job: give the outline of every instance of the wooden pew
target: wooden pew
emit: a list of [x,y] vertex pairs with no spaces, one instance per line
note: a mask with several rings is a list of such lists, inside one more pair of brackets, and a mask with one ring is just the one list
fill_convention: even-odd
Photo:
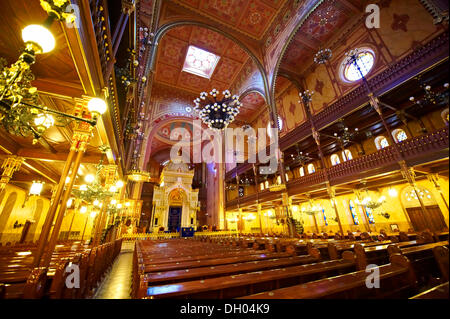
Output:
[[407,258],[398,254],[390,256],[390,264],[379,266],[372,269],[379,271],[379,288],[368,288],[366,283],[369,273],[363,270],[330,278],[328,278],[294,286],[246,296],[239,299],[317,299],[321,298],[330,299],[392,298],[402,298],[410,296],[416,290],[414,272]]
[[411,299],[446,299],[448,300],[450,298],[449,293],[449,283],[448,281],[445,283],[440,285],[423,292],[415,296],[410,298]]
[[313,255],[292,257],[259,261],[247,262],[216,266],[217,267],[203,267],[164,272],[152,273],[146,274],[146,279],[150,286],[157,285],[167,284],[190,280],[197,280],[221,276],[225,276],[246,273],[282,267],[287,267],[313,263],[320,261],[320,253],[316,249]]
[[352,252],[344,253],[342,260],[321,262],[313,264],[268,270],[236,275],[219,277],[195,281],[191,281],[159,286],[148,287],[149,282],[144,279],[141,281],[137,297],[153,299],[160,298],[190,298],[194,299],[201,298],[211,299],[234,298],[244,296],[250,294],[293,285],[343,273],[351,272],[355,270],[355,258]]
[[[410,259],[417,276],[420,285],[424,285],[442,276],[443,277],[448,276],[448,250],[445,246],[448,246],[448,241],[435,243],[425,244],[417,246],[402,248],[391,246],[388,249],[388,253],[393,254],[398,253],[404,255]],[[440,268],[445,268],[445,262],[447,266],[446,270]],[[438,253],[434,254],[436,248]]]
[[260,261],[270,259],[289,257],[293,255],[286,253],[260,253],[258,254],[248,255],[240,257],[239,256],[222,258],[208,259],[193,261],[180,262],[164,264],[146,264],[139,268],[145,273],[167,271],[183,269],[189,269],[193,268],[213,266],[230,264],[242,262],[256,261]]

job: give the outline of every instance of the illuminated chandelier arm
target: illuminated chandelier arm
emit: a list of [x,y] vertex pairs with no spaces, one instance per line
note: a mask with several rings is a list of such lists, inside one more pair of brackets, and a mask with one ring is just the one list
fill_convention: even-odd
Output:
[[72,115],[62,112],[46,108],[46,107],[39,106],[30,104],[25,102],[21,102],[21,104],[31,107],[50,113],[64,117],[70,118],[74,120],[84,122],[89,124],[93,126],[95,126],[97,122],[97,120],[93,119],[95,120],[87,119],[83,118]]

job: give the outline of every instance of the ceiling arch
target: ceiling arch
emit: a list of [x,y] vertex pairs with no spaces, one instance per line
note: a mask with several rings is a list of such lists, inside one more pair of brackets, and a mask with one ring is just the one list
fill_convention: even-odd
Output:
[[285,42],[282,48],[274,69],[271,84],[271,95],[275,95],[277,75],[283,74],[295,81],[292,76],[281,70],[283,65],[285,69],[295,69],[300,74],[312,63],[314,55],[319,49],[324,47],[333,37],[350,19],[363,13],[363,0],[342,0],[324,1],[322,0],[317,2],[305,17],[299,21]]
[[171,30],[178,27],[189,26],[194,26],[202,28],[208,29],[217,33],[230,40],[239,46],[242,50],[246,52],[256,66],[258,70],[261,77],[262,87],[258,88],[260,90],[264,92],[266,97],[268,96],[269,88],[267,77],[262,63],[255,53],[241,41],[232,35],[212,25],[202,22],[194,21],[175,21],[164,25],[159,28],[155,33],[154,42],[159,44],[155,46],[152,46],[151,50],[150,57],[146,70],[147,75],[151,71],[155,74],[155,69],[158,51],[160,46],[159,45],[164,35]]

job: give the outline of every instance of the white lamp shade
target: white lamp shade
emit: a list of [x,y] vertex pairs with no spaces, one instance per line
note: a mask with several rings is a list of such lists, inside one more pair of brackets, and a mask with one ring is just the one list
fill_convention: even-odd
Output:
[[43,186],[44,183],[40,182],[33,182],[33,183],[30,189],[29,194],[32,195],[40,195],[42,190]]
[[88,103],[88,105],[87,106],[89,111],[93,113],[103,114],[106,112],[107,108],[106,102],[103,100],[99,98],[92,98]]
[[95,178],[92,174],[89,174],[85,176],[85,180],[87,183],[91,183],[94,182]]
[[32,42],[37,44],[42,48],[42,53],[46,53],[52,51],[55,46],[55,39],[51,32],[46,28],[40,25],[29,25],[22,30],[22,38],[25,43]]
[[122,188],[124,185],[123,181],[119,180],[118,182],[117,180],[116,187],[118,188]]
[[39,126],[43,126],[47,128],[48,128],[54,125],[54,119],[52,115],[48,114],[39,114],[34,120],[35,125]]
[[392,197],[397,197],[398,195],[398,191],[397,193],[396,189],[390,189],[389,191],[389,195]]

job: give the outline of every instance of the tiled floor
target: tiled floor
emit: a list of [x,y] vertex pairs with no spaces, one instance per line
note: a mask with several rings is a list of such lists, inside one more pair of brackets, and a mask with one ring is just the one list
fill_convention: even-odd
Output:
[[133,246],[124,242],[121,252],[115,261],[111,269],[95,294],[94,299],[130,299],[131,286],[132,280],[132,270],[133,250]]

